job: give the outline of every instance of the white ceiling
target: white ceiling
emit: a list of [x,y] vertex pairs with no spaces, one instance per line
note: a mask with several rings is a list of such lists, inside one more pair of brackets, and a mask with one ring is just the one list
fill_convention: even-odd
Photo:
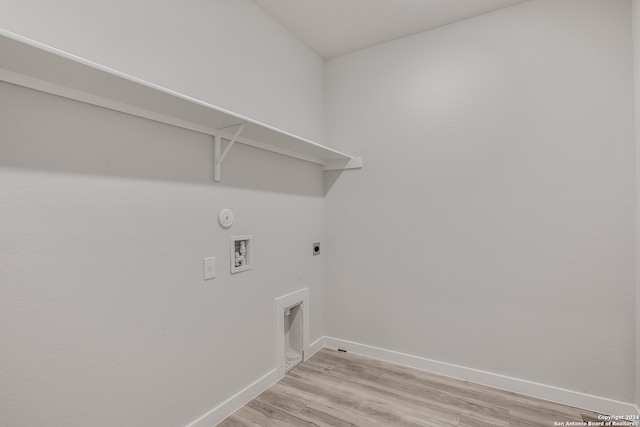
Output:
[[381,43],[424,31],[523,2],[527,0],[252,0],[259,6],[294,35],[323,58],[328,59]]

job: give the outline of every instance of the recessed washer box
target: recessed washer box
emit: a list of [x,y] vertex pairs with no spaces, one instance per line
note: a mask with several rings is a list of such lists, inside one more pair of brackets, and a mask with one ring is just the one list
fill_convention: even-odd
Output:
[[252,269],[252,256],[253,256],[251,243],[252,239],[252,235],[244,235],[242,236],[231,236],[231,245],[230,250],[231,254],[231,273],[236,273]]

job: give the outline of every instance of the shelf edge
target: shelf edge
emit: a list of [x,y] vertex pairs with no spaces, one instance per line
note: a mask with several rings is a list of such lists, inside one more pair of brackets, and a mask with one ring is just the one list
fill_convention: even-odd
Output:
[[[55,55],[82,67],[86,67],[163,94],[177,99],[191,103],[239,123],[246,123],[283,137],[292,139],[304,146],[310,146],[327,154],[326,158],[311,156],[304,153],[279,147],[253,139],[239,138],[238,142],[283,155],[311,162],[325,166],[339,162],[350,162],[354,157],[334,149],[252,119],[243,116],[200,100],[91,61],[9,31],[0,28],[0,37],[11,40],[37,52],[43,52]],[[213,136],[220,132],[212,126],[207,126],[140,107],[83,91],[12,71],[0,67],[0,80],[6,82],[77,101],[132,115]],[[25,57],[29,57],[30,52],[25,49]],[[335,160],[336,157],[344,160]]]

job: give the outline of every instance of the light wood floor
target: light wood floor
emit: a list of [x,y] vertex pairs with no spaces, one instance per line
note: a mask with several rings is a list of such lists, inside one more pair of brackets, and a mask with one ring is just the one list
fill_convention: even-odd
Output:
[[472,427],[489,426],[554,426],[554,422],[583,421],[598,421],[595,413],[434,374],[335,350],[322,349],[312,357],[294,368],[280,381],[221,423],[220,427],[253,426],[267,427],[274,426],[380,426],[435,427],[458,426]]

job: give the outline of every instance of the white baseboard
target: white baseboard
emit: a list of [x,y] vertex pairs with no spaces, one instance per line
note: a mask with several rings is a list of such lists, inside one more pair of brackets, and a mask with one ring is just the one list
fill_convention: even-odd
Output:
[[[442,362],[331,337],[322,337],[309,345],[309,349],[305,354],[305,360],[311,357],[323,347],[344,349],[352,353],[464,380],[522,394],[571,406],[611,415],[625,415],[640,414],[640,409],[635,404],[627,403],[515,378]],[[274,369],[239,392],[191,423],[187,427],[213,427],[229,416],[284,377],[284,369]]]
[[310,344],[309,348],[307,353],[305,353],[305,360],[311,357],[317,352],[323,348],[325,347],[325,337],[322,337]]
[[[284,368],[280,369],[275,369],[256,381],[191,423],[187,427],[211,427],[215,426],[222,421],[263,392],[283,378],[285,374]],[[308,349],[305,353],[305,359],[312,357],[318,351],[324,347],[324,343],[325,337],[321,338],[310,344]]]
[[[353,353],[418,369],[493,387],[592,411],[612,415],[633,415],[640,414],[637,406],[633,404],[596,396],[520,379],[432,360],[367,345],[325,336],[323,342],[325,347],[344,349]],[[320,339],[313,344],[319,343]]]
[[214,427],[219,423],[239,409],[261,393],[266,390],[284,377],[284,370],[275,369],[270,372],[211,410],[185,427]]

